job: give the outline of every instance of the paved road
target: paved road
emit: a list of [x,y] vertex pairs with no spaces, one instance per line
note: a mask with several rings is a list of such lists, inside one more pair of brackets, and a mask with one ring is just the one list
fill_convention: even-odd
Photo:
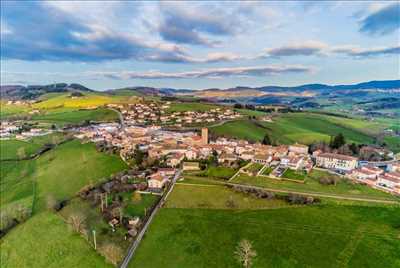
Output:
[[133,256],[143,237],[146,231],[150,225],[154,217],[160,208],[162,207],[170,193],[171,193],[175,185],[175,184],[181,173],[181,170],[178,170],[171,183],[170,186],[167,191],[162,197],[159,201],[156,207],[154,208],[145,224],[128,250],[128,252],[126,256],[120,266],[122,268],[126,268],[128,265]]

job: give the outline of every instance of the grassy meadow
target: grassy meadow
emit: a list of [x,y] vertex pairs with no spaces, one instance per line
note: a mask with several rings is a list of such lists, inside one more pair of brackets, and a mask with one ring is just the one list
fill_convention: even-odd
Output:
[[107,155],[96,151],[94,144],[90,143],[82,144],[77,140],[74,140],[61,145],[40,157],[36,161],[36,166],[35,179],[37,183],[37,197],[40,201],[37,208],[39,210],[44,208],[46,198],[51,197],[60,200],[72,197],[78,191],[86,185],[90,184],[94,184],[110,175],[126,168],[126,164],[116,155]]
[[93,93],[85,92],[84,96],[78,97],[71,97],[69,93],[54,93],[56,94],[51,93],[41,96],[42,101],[32,105],[32,108],[39,109],[47,109],[64,107],[73,108],[80,108],[97,107],[102,106],[109,103],[118,102],[124,98],[109,95],[98,92]]
[[48,198],[53,198],[57,200],[61,200],[70,198],[83,187],[91,183],[95,183],[113,173],[117,172],[126,168],[126,164],[117,156],[104,154],[97,152],[94,145],[89,143],[83,144],[76,140],[62,144],[36,159],[19,161],[1,161],[1,207],[3,211],[10,207],[14,207],[16,204],[25,203],[30,199],[29,208],[32,208],[32,203],[36,205],[34,212],[43,210],[46,206],[46,202]]
[[317,141],[329,141],[331,136],[341,133],[344,135],[348,142],[365,143],[372,143],[373,139],[370,135],[375,134],[385,127],[380,123],[368,122],[357,119],[351,119],[324,115],[320,114],[304,113],[290,113],[286,114],[282,114],[273,118],[273,122],[262,122],[246,120],[240,120],[227,123],[223,125],[211,128],[211,132],[217,135],[249,140],[254,141],[261,141],[267,133],[273,141],[280,144],[291,144],[297,142],[308,144]]
[[4,237],[0,240],[1,252],[1,267],[8,268],[20,267],[21,268],[28,267],[32,268],[51,267],[114,267],[106,263],[104,257],[96,253],[92,246],[80,236],[71,230],[60,216],[49,212],[41,212],[24,223],[19,225]]
[[[33,211],[32,217],[17,226],[1,239],[2,267],[52,267],[57,264],[67,267],[109,267],[101,256],[97,254],[83,238],[69,230],[63,218],[47,210],[48,199],[61,200],[72,198],[82,187],[99,182],[110,175],[126,168],[126,164],[117,156],[98,153],[92,143],[82,144],[78,140],[73,140],[60,145],[36,159],[20,161],[1,161],[1,213],[12,213],[17,206],[23,206]],[[40,248],[40,253],[32,254]]]
[[[234,256],[236,246],[243,239],[248,239],[257,253],[253,267],[397,267],[400,263],[400,207],[384,206],[338,205],[334,203],[305,206],[290,206],[271,200],[253,200],[253,197],[238,193],[222,186],[208,185],[184,185],[178,184],[170,196],[165,207],[161,209],[154,220],[130,263],[129,267],[241,267]],[[227,199],[233,201],[237,208],[226,207]]]
[[77,124],[82,123],[85,121],[109,122],[118,120],[118,115],[116,112],[109,109],[101,108],[86,110],[82,109],[64,108],[60,108],[56,109],[52,109],[46,110],[45,114],[40,114],[32,116],[31,121],[42,122],[50,124],[55,124],[59,126],[62,126],[66,124]]
[[[319,178],[328,178],[334,176],[324,171],[314,169],[305,177],[300,180],[305,182],[303,183],[299,183],[290,181],[274,179],[266,177],[255,177],[241,174],[234,178],[231,182],[240,184],[257,186],[279,190],[300,192],[305,193],[324,194],[347,197],[368,198],[382,200],[395,200],[400,201],[399,199],[392,195],[369,187],[364,185],[357,184],[347,179],[341,179],[337,181],[336,185],[324,185],[319,182]],[[294,179],[297,177],[291,174],[290,179]]]
[[30,110],[29,106],[25,105],[7,104],[7,102],[3,100],[0,100],[0,119],[4,119],[8,117],[25,113],[29,111]]
[[0,140],[0,160],[11,159],[16,160],[21,158],[28,157],[36,153],[46,144],[53,144],[61,142],[66,136],[62,133],[52,133],[52,134],[41,136],[33,137],[28,140],[18,140],[14,139],[6,140]]

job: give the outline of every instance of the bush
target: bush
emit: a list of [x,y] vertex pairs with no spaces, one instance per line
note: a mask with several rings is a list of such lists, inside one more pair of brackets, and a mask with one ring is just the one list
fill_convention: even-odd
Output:
[[56,202],[56,204],[54,206],[54,210],[57,212],[64,208],[68,203],[68,200],[61,200],[63,201]]
[[306,205],[311,204],[318,203],[321,201],[317,198],[316,198],[309,196],[304,196],[296,194],[288,194],[285,198],[286,201],[291,204],[304,204]]

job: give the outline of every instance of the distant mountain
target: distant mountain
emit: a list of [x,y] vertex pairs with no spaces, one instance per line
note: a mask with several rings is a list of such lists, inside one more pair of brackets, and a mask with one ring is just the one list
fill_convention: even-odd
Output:
[[[400,80],[387,80],[383,81],[372,81],[355,84],[344,85],[308,84],[288,87],[280,86],[265,86],[259,87],[241,86],[223,89],[217,88],[211,88],[198,90],[167,88],[159,88],[143,86],[128,87],[109,90],[105,93],[114,94],[129,94],[143,96],[192,96],[202,98],[225,99],[245,99],[249,101],[253,98],[256,102],[273,97],[278,98],[296,97],[297,98],[321,96],[321,95],[338,96],[348,95],[357,96],[363,96],[367,94],[371,94],[371,92],[365,92],[365,90],[396,90],[400,90]],[[58,83],[58,84],[30,86],[12,85],[0,86],[1,98],[28,99],[32,99],[46,93],[53,92],[84,91],[94,91],[79,84],[74,84]]]
[[94,91],[82,85],[74,83],[70,84],[64,83],[56,83],[58,84],[42,85],[30,85],[26,86],[16,85],[8,85],[0,86],[0,94],[1,98],[10,99],[22,99],[26,100],[30,99],[34,99],[42,95],[47,93],[70,92],[82,91],[83,92],[92,92]]

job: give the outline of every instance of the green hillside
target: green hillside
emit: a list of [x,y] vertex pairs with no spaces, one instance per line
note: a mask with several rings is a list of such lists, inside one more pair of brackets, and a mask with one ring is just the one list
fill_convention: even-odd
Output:
[[[0,207],[2,215],[7,214],[13,218],[21,206],[29,211],[33,210],[33,216],[26,221],[20,224],[1,240],[2,267],[47,267],[58,264],[69,267],[109,267],[104,262],[103,258],[98,255],[83,238],[71,232],[62,218],[52,212],[47,212],[47,202],[52,199],[58,201],[71,198],[84,186],[97,183],[107,177],[126,168],[126,164],[117,156],[98,153],[92,143],[82,144],[76,140],[62,144],[34,160],[16,161],[1,161],[1,200]],[[39,253],[31,254],[41,248]]]
[[[190,191],[180,191],[184,185],[177,185],[165,207],[161,209],[152,223],[129,266],[136,267],[241,267],[235,258],[234,252],[237,245],[243,238],[249,240],[257,254],[252,267],[382,267],[395,268],[400,264],[400,242],[399,237],[400,207],[359,205],[324,203],[319,205],[282,207],[280,203],[274,204],[275,200],[258,199],[257,205],[253,206],[252,197],[233,192],[221,186],[209,185],[190,186]],[[229,199],[231,203],[236,204],[236,208],[227,208],[225,204]]]
[[366,122],[356,119],[350,119],[311,113],[288,113],[273,118],[273,123],[268,122],[241,120],[233,122],[229,122],[223,125],[212,128],[211,131],[216,134],[235,138],[248,139],[254,141],[261,141],[267,132],[275,143],[286,144],[297,142],[308,144],[313,142],[322,140],[329,141],[331,136],[341,133],[345,136],[348,142],[365,143],[371,143],[374,139],[369,135],[384,128],[382,124]]
[[1,249],[1,267],[39,268],[46,267],[114,267],[106,263],[104,258],[95,252],[89,243],[77,234],[70,230],[61,217],[50,212],[42,212],[32,218],[23,224],[19,225],[0,241]]
[[48,123],[53,124],[60,126],[67,124],[78,124],[88,120],[100,122],[118,121],[118,115],[116,112],[109,109],[101,108],[87,110],[66,108],[55,109],[45,110],[44,114],[34,115],[31,119],[32,121]]

